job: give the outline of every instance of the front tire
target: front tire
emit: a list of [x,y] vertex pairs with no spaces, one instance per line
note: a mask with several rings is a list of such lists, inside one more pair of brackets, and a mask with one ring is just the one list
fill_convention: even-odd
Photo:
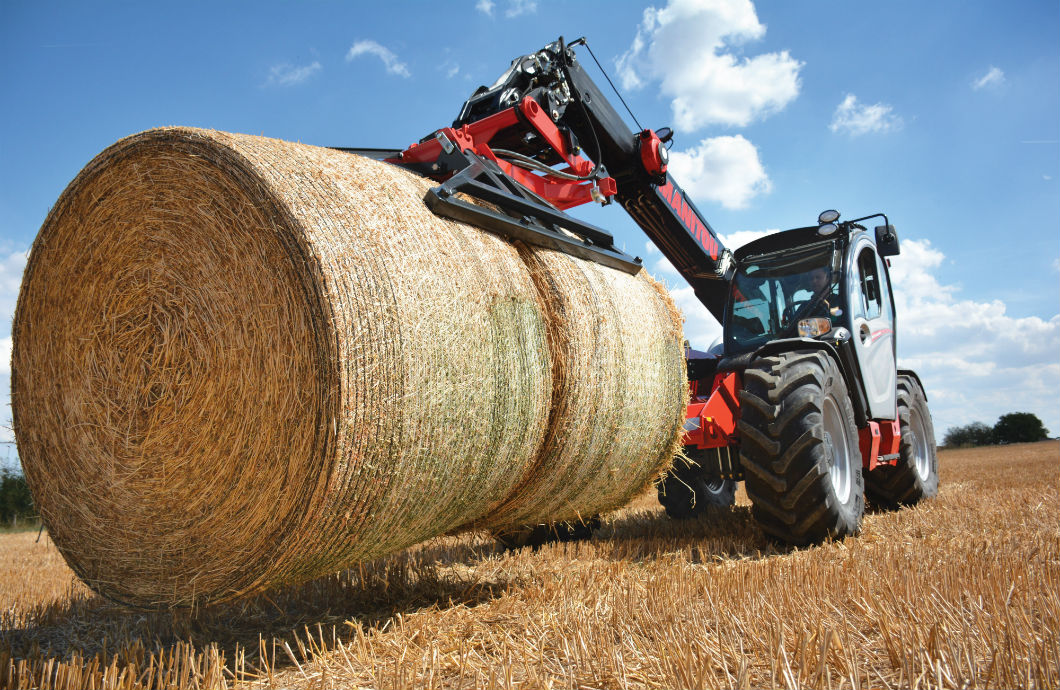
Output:
[[939,482],[938,471],[938,461],[933,426],[924,392],[914,377],[898,376],[897,387],[897,407],[900,429],[900,441],[899,458],[895,466],[882,465],[866,475],[866,492],[873,503],[885,508],[893,509],[905,505],[912,505],[937,495]]
[[842,373],[834,360],[821,351],[796,351],[760,358],[744,372],[739,429],[741,440],[741,462],[754,517],[766,533],[788,543],[801,545],[859,534],[864,510],[864,484],[854,412]]

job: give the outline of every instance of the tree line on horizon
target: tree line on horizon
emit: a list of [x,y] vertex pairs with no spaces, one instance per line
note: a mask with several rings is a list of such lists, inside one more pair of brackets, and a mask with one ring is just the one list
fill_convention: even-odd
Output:
[[1036,415],[1026,412],[1015,412],[1002,415],[993,427],[981,422],[973,422],[967,425],[951,427],[946,431],[943,441],[943,448],[962,448],[1042,441],[1049,438],[1048,431]]

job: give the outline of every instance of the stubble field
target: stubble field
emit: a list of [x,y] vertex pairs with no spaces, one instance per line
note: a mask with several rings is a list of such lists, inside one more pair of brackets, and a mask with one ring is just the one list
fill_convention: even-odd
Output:
[[0,687],[191,688],[239,687],[555,687],[588,688],[691,687],[1060,687],[1060,443],[1048,443],[941,452],[940,498],[912,509],[867,514],[862,535],[804,550],[774,545],[755,528],[742,490],[735,508],[682,524],[667,520],[651,494],[609,517],[591,541],[504,553],[483,533],[443,538],[339,575],[237,603],[192,612],[148,613],[125,610],[91,593],[74,576],[52,544],[35,530],[0,534]]

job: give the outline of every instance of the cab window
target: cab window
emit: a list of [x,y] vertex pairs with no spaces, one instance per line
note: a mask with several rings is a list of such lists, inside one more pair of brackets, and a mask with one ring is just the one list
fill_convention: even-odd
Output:
[[882,315],[889,320],[893,320],[894,308],[891,302],[891,298],[890,291],[888,287],[888,280],[887,273],[883,266],[882,262],[887,260],[877,254],[877,271],[879,280]]
[[881,284],[876,259],[875,252],[870,248],[864,248],[858,256],[858,272],[861,297],[864,316],[868,319],[880,318],[882,308]]
[[836,249],[832,240],[810,245],[743,257],[733,282],[726,324],[726,351],[732,353],[750,350],[776,338],[795,337],[799,320],[811,317],[830,317],[839,315],[838,284],[832,270]]

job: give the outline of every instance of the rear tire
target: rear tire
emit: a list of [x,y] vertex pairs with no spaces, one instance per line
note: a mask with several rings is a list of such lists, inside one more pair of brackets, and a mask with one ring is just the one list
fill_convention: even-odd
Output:
[[[703,475],[701,467],[691,465],[679,457],[671,471],[658,483],[658,498],[670,519],[691,519],[699,516],[709,509],[724,508],[734,505],[735,501],[736,481]],[[694,455],[694,451],[689,451],[689,455]]]
[[937,495],[939,482],[937,453],[933,427],[925,395],[915,378],[907,376],[899,376],[897,383],[897,406],[901,437],[899,456],[896,466],[883,465],[866,474],[866,491],[870,499],[878,506],[891,509],[914,504]]
[[745,477],[745,487],[753,505],[752,513],[765,532],[785,542],[802,545],[859,533],[864,509],[864,484],[854,412],[841,370],[830,356],[820,351],[796,351],[760,358],[744,372],[739,429],[741,440],[741,462]]

